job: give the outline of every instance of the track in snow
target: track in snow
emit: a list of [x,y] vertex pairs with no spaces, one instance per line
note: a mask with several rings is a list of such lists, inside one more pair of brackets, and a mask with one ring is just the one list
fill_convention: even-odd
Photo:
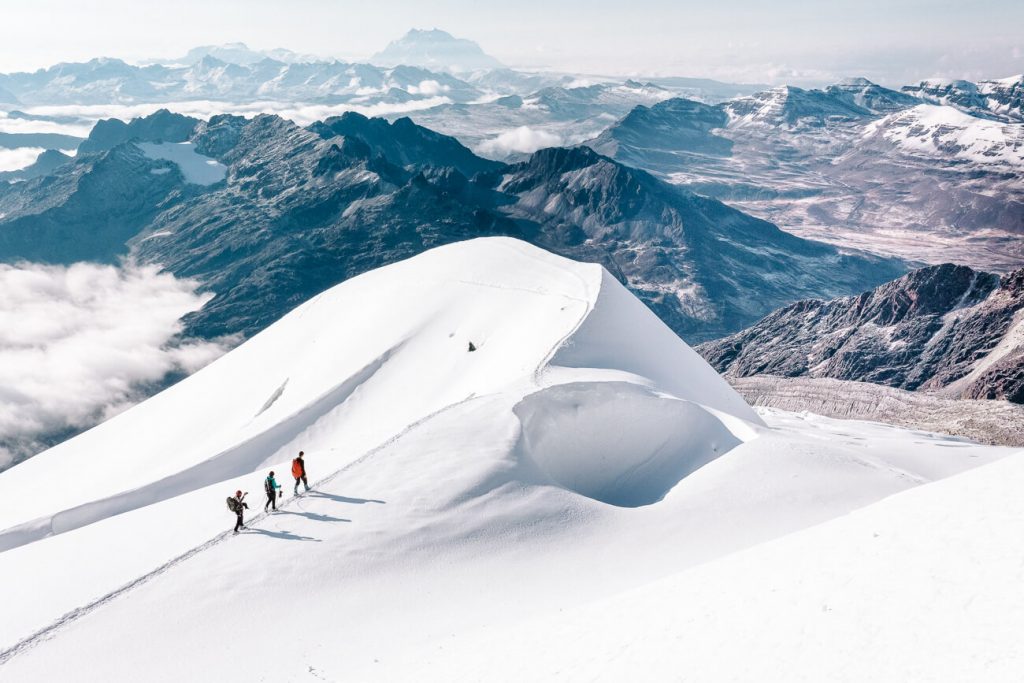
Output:
[[[119,588],[87,604],[70,611],[51,624],[37,631],[4,650],[0,651],[0,667],[14,657],[53,637],[63,628],[88,615],[103,606],[164,574],[193,557],[227,540],[235,535],[233,531],[226,531],[183,553]],[[346,471],[364,462],[369,458],[393,444],[410,432],[426,422],[477,397],[472,395],[447,405],[408,425],[382,443],[366,452],[362,456],[314,483],[310,490],[314,490],[331,482]],[[569,332],[555,343],[535,369],[533,376],[538,386],[542,369],[573,334],[577,331],[593,310],[595,297],[590,297],[584,310]],[[255,525],[269,517],[273,513],[263,512],[253,517],[247,524]],[[285,509],[297,504],[302,496],[295,496],[280,504],[278,509]],[[584,289],[589,293],[590,287],[584,281]]]
[[[191,558],[235,536],[234,531],[226,531],[183,553],[145,574],[109,593],[85,605],[70,611],[51,624],[39,630],[4,650],[0,651],[0,667],[14,657],[53,637],[63,628],[103,606],[162,575]],[[366,452],[356,460],[315,482],[310,490],[312,491],[331,482],[346,471],[362,463],[375,454],[390,446],[422,424],[447,411],[462,405],[476,397],[468,397],[444,407],[412,423],[382,443]],[[258,514],[248,521],[247,526],[256,524],[268,518],[273,513],[266,512]],[[300,501],[303,496],[295,496],[278,505],[278,509],[285,509]]]

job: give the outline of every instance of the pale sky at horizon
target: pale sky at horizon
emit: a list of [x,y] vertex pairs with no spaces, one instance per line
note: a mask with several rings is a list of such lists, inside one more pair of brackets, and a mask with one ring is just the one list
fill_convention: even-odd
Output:
[[884,84],[897,85],[929,77],[998,78],[1024,72],[1024,1],[984,0],[968,3],[945,0],[834,0],[830,2],[737,0],[731,3],[670,2],[666,0],[522,0],[501,5],[463,0],[356,2],[341,0],[189,0],[155,3],[136,1],[0,0],[0,72],[32,70],[62,61],[81,61],[102,55],[132,61],[180,56],[196,45],[241,41],[256,49],[283,47],[299,52],[362,61],[411,28],[440,28],[480,43],[484,50],[510,66],[615,75],[672,75],[706,77],[739,82],[813,84],[862,75]]

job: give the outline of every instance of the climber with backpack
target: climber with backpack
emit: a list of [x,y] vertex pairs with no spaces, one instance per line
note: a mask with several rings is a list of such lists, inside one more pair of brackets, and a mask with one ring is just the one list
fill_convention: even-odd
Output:
[[240,528],[245,528],[243,520],[243,510],[248,509],[248,505],[243,501],[247,495],[247,491],[244,495],[241,490],[237,490],[235,495],[227,497],[227,505],[230,511],[234,512],[236,516],[236,524],[234,528],[234,533],[238,533]]
[[276,511],[276,499],[281,492],[278,490],[282,488],[276,481],[274,472],[272,470],[264,482],[265,491],[267,495],[267,501],[264,508],[265,512],[271,507]]
[[300,451],[297,457],[292,462],[292,474],[295,479],[294,495],[298,495],[298,489],[300,481],[305,487],[305,491],[308,492],[309,490],[304,462],[304,452]]

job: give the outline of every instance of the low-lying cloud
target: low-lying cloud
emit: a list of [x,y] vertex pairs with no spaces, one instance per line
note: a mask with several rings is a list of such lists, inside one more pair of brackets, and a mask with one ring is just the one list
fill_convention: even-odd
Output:
[[30,456],[61,439],[92,426],[134,405],[173,374],[191,374],[224,353],[236,340],[205,341],[181,338],[181,316],[201,308],[213,295],[197,292],[198,282],[179,279],[152,266],[118,268],[93,264],[76,264],[69,267],[23,264],[0,266],[0,469]]
[[11,149],[0,147],[0,172],[19,170],[31,165],[44,150],[42,148],[30,147],[21,147]]
[[439,95],[450,90],[450,86],[443,85],[436,80],[422,80],[418,86],[409,86],[407,90],[411,95],[420,95],[430,97]]
[[564,141],[561,135],[544,130],[531,128],[527,126],[522,126],[509,130],[481,143],[478,147],[477,152],[484,156],[501,159],[515,153],[532,153],[543,148],[561,146]]

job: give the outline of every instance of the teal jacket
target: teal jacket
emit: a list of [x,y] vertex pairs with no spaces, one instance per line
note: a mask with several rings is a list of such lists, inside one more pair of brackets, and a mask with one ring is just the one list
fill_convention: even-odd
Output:
[[273,476],[268,476],[265,481],[265,490],[268,494],[273,492],[276,489],[280,489],[281,487],[276,481]]

